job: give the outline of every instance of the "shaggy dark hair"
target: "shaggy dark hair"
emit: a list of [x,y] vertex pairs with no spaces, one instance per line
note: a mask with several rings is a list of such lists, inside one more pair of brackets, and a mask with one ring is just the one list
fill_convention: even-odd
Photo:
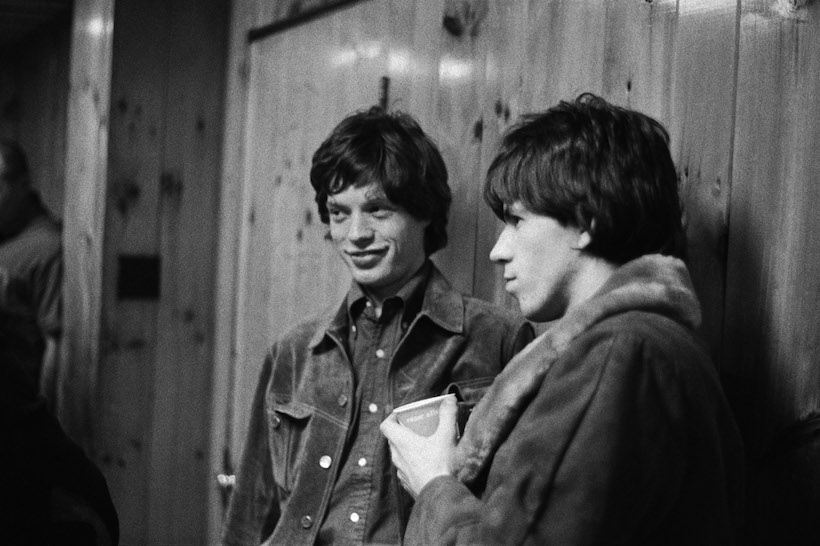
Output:
[[542,113],[527,115],[504,135],[499,152],[489,168],[484,190],[484,198],[498,217],[503,219],[504,206],[517,201],[532,212],[552,217],[564,226],[570,225],[588,231],[592,241],[585,251],[619,264],[646,254],[656,253],[682,255],[681,209],[675,168],[669,149],[669,134],[659,122],[641,113],[615,106],[595,95],[586,92],[571,102],[564,101]]
[[427,256],[447,245],[446,227],[451,197],[446,166],[437,147],[410,115],[400,112],[387,112],[377,106],[368,110],[355,113],[341,121],[313,155],[310,179],[316,194],[315,199],[322,222],[329,223],[327,196],[341,192],[351,186],[359,187],[374,183],[382,189],[389,200],[419,220],[431,220],[424,234],[424,249]]

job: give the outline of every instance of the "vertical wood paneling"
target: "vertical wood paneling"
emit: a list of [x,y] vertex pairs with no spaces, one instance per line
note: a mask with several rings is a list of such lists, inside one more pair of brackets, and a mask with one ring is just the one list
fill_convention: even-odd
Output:
[[226,4],[218,1],[176,0],[171,4],[168,33],[173,38],[168,45],[167,86],[163,106],[165,128],[162,146],[162,174],[159,180],[158,222],[159,252],[162,259],[162,294],[157,311],[157,328],[150,452],[150,473],[148,533],[148,544],[196,544],[204,542],[207,507],[207,488],[210,482],[206,455],[211,424],[207,418],[211,391],[212,336],[216,233],[217,194],[220,160],[222,99],[226,22]]
[[170,5],[162,0],[146,2],[118,1],[116,7],[112,91],[111,132],[108,202],[107,208],[103,295],[103,357],[100,376],[102,399],[99,430],[98,453],[121,521],[121,541],[127,544],[143,544],[148,542],[149,490],[151,483],[150,464],[154,398],[156,341],[159,315],[157,300],[120,300],[117,295],[120,255],[159,256],[158,203],[165,127],[163,106],[166,96]]
[[816,178],[820,164],[811,145],[820,133],[817,98],[820,93],[820,17],[820,6],[810,6],[807,20],[787,19],[771,11],[767,2],[749,2],[743,5],[739,64],[734,185],[732,190],[727,293],[727,317],[725,346],[728,371],[742,373],[750,382],[755,430],[750,432],[754,451],[767,444],[773,433],[791,420],[807,417],[818,405],[817,331],[814,325],[820,317],[818,271],[818,196]]
[[246,114],[248,99],[249,46],[246,39],[247,30],[255,24],[253,3],[247,0],[231,2],[230,30],[228,35],[222,151],[218,222],[219,241],[217,250],[216,287],[214,313],[214,354],[212,404],[212,438],[210,448],[210,465],[208,497],[208,544],[215,544],[219,541],[227,491],[217,484],[216,476],[223,473],[229,476],[238,460],[226,460],[226,452],[230,457],[231,438],[233,427],[231,422],[236,339],[236,313],[238,292],[237,277],[238,267],[237,252],[240,242],[240,231],[243,223],[241,211],[245,152],[244,141]]
[[688,265],[702,306],[703,324],[701,330],[719,367],[722,363],[721,346],[723,324],[726,253],[726,242],[728,235],[728,205],[731,192],[733,131],[734,127],[736,55],[738,9],[736,0],[726,0],[706,5],[690,0],[680,4],[677,26],[673,76],[672,112],[667,126],[670,131],[673,154],[681,182],[687,237]]
[[[217,198],[220,157],[226,4],[219,0],[208,2],[139,2],[124,0],[117,3],[112,92],[110,164],[104,274],[104,357],[101,376],[102,409],[99,420],[98,455],[120,515],[123,544],[198,543],[205,541],[207,505],[209,417],[211,381]],[[117,295],[120,256],[152,256],[160,261],[160,293],[157,299],[122,299]]]
[[523,74],[521,108],[521,113],[548,108],[560,100],[571,99],[585,91],[601,94],[606,32],[606,3],[596,0],[559,0],[541,1],[531,0],[528,12],[526,69]]
[[813,544],[820,535],[816,515],[820,505],[817,471],[820,455],[813,421],[820,411],[818,349],[820,338],[816,325],[820,317],[820,218],[817,214],[820,198],[817,183],[820,161],[814,147],[820,136],[820,5],[814,3],[793,12],[774,10],[788,4],[751,1],[742,3],[740,34],[734,165],[728,253],[724,351],[727,369],[741,385],[735,403],[741,418],[752,469],[750,535],[764,543]]
[[99,392],[100,330],[103,247],[108,151],[113,14],[113,0],[80,0],[74,6],[69,97],[68,101],[64,209],[64,281],[63,301],[64,317],[72,317],[64,322],[60,385],[70,385],[71,397],[60,394],[57,414],[65,430],[87,448],[91,448],[93,417],[99,409],[94,396]]
[[390,7],[390,24],[386,39],[388,43],[386,74],[390,79],[388,108],[411,112],[425,131],[430,131],[437,126],[436,101],[436,94],[439,71],[440,46],[442,39],[441,15],[443,11],[443,0],[420,0],[412,2],[392,0]]
[[[426,130],[436,140],[448,169],[452,197],[448,225],[449,245],[434,255],[433,260],[447,276],[453,287],[464,293],[472,293],[476,252],[476,213],[479,202],[481,142],[483,129],[482,106],[486,54],[480,37],[485,29],[486,12],[482,7],[486,2],[451,2],[446,2],[442,19],[436,102],[436,120]],[[445,30],[443,17],[449,17],[449,30]],[[434,12],[427,15],[435,20],[439,14]]]
[[473,294],[479,297],[517,310],[517,303],[505,295],[501,269],[489,262],[489,254],[500,231],[501,224],[483,200],[482,191],[486,173],[498,150],[502,134],[515,120],[521,111],[522,85],[526,68],[526,30],[529,14],[528,1],[519,0],[508,3],[491,2],[488,8],[488,13],[483,27],[482,38],[485,42],[486,57],[485,76],[482,100],[482,138],[480,167],[476,182],[478,204],[476,212],[476,249]]

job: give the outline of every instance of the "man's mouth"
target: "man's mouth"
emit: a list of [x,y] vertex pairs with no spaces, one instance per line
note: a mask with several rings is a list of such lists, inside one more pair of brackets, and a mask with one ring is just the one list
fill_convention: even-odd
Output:
[[349,257],[351,261],[355,266],[365,268],[371,267],[377,264],[387,252],[387,249],[374,249],[370,250],[365,250],[347,251],[346,253]]
[[505,282],[505,290],[510,293],[510,287],[512,283],[516,280],[516,277],[512,276],[506,276],[506,274],[503,278]]

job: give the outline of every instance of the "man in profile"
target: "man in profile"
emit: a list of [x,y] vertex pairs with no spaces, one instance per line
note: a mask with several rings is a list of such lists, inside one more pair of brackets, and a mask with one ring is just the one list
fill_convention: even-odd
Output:
[[451,197],[445,164],[436,146],[409,115],[373,109],[344,118],[314,154],[310,176],[320,217],[328,225],[332,242],[354,279],[344,300],[331,311],[295,326],[274,344],[265,361],[253,407],[249,434],[228,513],[224,538],[226,544],[400,544],[412,500],[398,484],[385,440],[379,434],[379,423],[398,405],[452,391],[467,406],[473,405],[511,357],[532,338],[532,329],[522,318],[454,291],[428,257],[447,243],[446,223]]
[[32,186],[27,162],[23,150],[16,142],[0,138],[0,304],[4,313],[11,318],[4,323],[8,358],[27,374],[53,409],[56,399],[57,366],[59,355],[58,347],[61,334],[61,293],[62,271],[61,235],[58,223],[49,215]]
[[743,451],[740,436],[712,362],[697,335],[701,310],[685,264],[677,256],[682,225],[676,174],[665,129],[655,119],[587,94],[525,117],[507,133],[486,177],[485,199],[505,225],[489,257],[503,267],[507,291],[516,298],[523,315],[534,322],[550,322],[548,329],[509,363],[473,411],[462,437],[456,444],[453,404],[443,403],[438,431],[423,438],[390,417],[382,424],[401,480],[417,499],[405,535],[406,545],[454,544],[667,545],[736,544],[743,505]]

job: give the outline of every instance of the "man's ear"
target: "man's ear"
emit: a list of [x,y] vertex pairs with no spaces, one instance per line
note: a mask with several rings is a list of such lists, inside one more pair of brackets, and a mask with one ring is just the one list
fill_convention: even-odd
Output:
[[580,229],[578,237],[575,243],[572,247],[572,249],[577,250],[584,250],[590,245],[592,241],[592,237],[591,233],[595,232],[595,219],[591,219],[590,225],[588,229]]
[[592,241],[592,237],[589,232],[590,231],[585,230],[585,231],[580,232],[575,245],[573,247],[574,249],[579,250],[584,250],[590,245]]

